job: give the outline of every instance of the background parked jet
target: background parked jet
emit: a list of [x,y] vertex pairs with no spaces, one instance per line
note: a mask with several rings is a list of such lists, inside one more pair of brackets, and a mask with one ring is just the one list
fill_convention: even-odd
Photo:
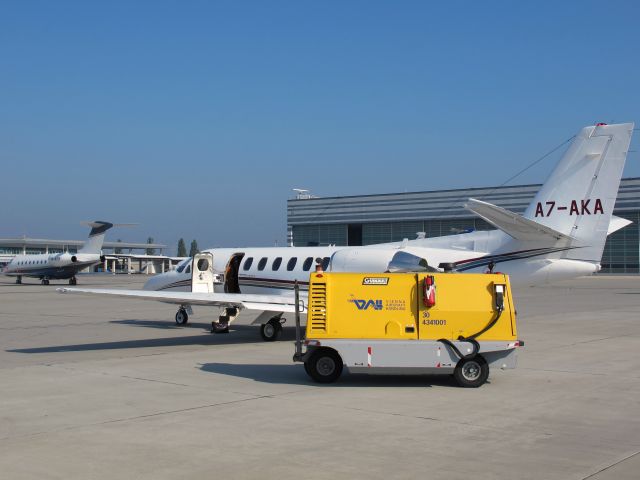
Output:
[[510,274],[512,285],[531,285],[592,274],[598,271],[607,235],[631,223],[612,214],[634,125],[628,124],[586,126],[576,136],[571,145],[522,216],[480,200],[470,199],[465,207],[499,229],[359,247],[228,248],[207,250],[179,266],[177,270],[156,276],[148,281],[144,291],[122,290],[63,289],[68,292],[101,294],[156,300],[181,305],[175,317],[178,324],[187,324],[191,304],[223,307],[225,311],[213,325],[216,331],[227,331],[229,324],[243,308],[264,311],[253,323],[259,323],[264,340],[276,339],[281,329],[280,316],[294,308],[291,291],[297,279],[303,290],[307,289],[309,273],[318,257],[330,271],[386,272],[391,271],[424,271],[437,266],[458,271],[481,272],[491,268]]
[[86,222],[91,228],[88,239],[77,253],[73,254],[69,253],[22,255],[17,255],[5,268],[3,274],[16,277],[16,284],[22,283],[22,277],[29,277],[40,278],[43,285],[48,285],[51,279],[68,279],[70,285],[77,285],[76,274],[80,271],[104,260],[101,252],[106,232],[115,225],[111,223],[102,221]]

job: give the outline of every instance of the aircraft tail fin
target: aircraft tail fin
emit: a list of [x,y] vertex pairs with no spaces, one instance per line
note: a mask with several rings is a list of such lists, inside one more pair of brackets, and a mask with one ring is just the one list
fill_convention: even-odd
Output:
[[91,222],[82,222],[91,227],[91,231],[87,240],[78,252],[79,253],[100,254],[102,249],[106,232],[115,225],[111,223],[102,221],[95,221]]
[[[634,127],[633,123],[611,125],[601,124],[584,128],[577,134],[569,148],[524,213],[524,218],[570,238],[572,246],[579,247],[568,250],[565,254],[566,258],[600,262],[607,235],[610,231],[613,210]],[[620,225],[620,222],[614,220],[613,225]]]

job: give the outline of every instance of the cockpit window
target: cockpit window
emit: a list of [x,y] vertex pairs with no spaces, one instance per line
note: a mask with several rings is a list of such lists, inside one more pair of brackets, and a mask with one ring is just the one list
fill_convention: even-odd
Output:
[[313,257],[309,257],[305,259],[303,266],[303,271],[309,271],[313,262]]
[[176,270],[180,273],[185,269],[185,267],[191,263],[191,259],[187,259],[189,260],[185,260],[179,264]]
[[259,262],[257,267],[259,271],[265,270],[264,269],[267,263],[267,257],[262,257]]
[[185,273],[191,273],[191,264],[188,264],[186,270],[185,268]]
[[275,258],[272,265],[272,269],[273,271],[277,271],[279,269],[282,262],[282,257],[278,257],[276,258]]

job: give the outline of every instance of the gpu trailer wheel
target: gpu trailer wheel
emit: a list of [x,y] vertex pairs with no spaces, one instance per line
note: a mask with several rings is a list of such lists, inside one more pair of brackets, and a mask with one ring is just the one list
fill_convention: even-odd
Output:
[[464,359],[459,361],[453,374],[456,381],[461,387],[472,388],[476,388],[484,384],[488,378],[489,374],[489,367],[485,360],[479,355],[477,355],[470,359]]
[[339,354],[334,350],[326,348],[321,348],[314,352],[305,364],[305,369],[312,379],[319,383],[331,383],[336,381],[341,375],[343,368],[343,362]]

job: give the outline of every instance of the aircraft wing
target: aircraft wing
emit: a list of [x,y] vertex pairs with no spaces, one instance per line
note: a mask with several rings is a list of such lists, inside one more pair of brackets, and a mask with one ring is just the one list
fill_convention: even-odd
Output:
[[562,239],[571,239],[567,235],[533,221],[525,218],[518,214],[492,204],[471,198],[463,206],[488,222],[517,240],[526,241],[545,240],[555,242]]
[[[65,287],[56,289],[59,293],[68,294],[81,294],[111,296],[125,298],[132,298],[142,300],[148,300],[181,305],[195,305],[229,307],[236,307],[244,309],[260,311],[295,312],[295,301],[293,296],[281,295],[230,294],[220,293],[174,292],[147,291],[143,290],[109,289],[97,289]],[[301,299],[300,306],[300,313],[306,312],[306,304]]]

